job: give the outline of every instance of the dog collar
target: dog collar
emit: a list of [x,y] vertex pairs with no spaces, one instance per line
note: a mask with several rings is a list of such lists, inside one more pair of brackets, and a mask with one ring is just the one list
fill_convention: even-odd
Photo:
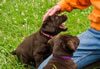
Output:
[[72,59],[72,57],[68,56],[58,56],[53,54],[54,57],[66,59]]
[[53,36],[52,36],[43,32],[40,32],[45,36],[51,38],[55,37]]

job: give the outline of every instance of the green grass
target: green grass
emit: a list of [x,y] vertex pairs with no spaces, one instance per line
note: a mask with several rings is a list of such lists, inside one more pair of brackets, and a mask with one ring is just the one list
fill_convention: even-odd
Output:
[[[45,14],[48,9],[55,5],[57,1],[55,0],[0,0],[0,69],[24,69],[23,65],[18,61],[17,57],[11,55],[10,52],[15,49],[16,49],[19,44],[27,37],[38,30],[40,27],[42,23],[42,19],[44,14]],[[66,22],[66,26],[70,29],[67,31],[62,33],[67,33],[73,35],[77,35],[88,29],[90,26],[90,21],[88,19],[88,14],[92,11],[92,7],[90,7],[84,10],[74,10],[73,12],[69,13],[62,13],[65,14],[69,17],[67,21]]]

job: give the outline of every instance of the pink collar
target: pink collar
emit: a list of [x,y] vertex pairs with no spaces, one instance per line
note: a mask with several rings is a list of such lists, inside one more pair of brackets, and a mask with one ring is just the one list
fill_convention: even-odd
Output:
[[58,56],[53,54],[54,57],[66,59],[72,59],[72,57],[68,56]]
[[43,32],[40,32],[47,37],[51,38],[55,37],[54,36],[47,34]]

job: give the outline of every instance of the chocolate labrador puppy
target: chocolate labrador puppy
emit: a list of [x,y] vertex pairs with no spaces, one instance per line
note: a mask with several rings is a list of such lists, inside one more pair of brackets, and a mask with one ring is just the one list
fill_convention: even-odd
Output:
[[48,63],[43,69],[77,69],[77,65],[73,62],[71,58],[73,55],[73,54],[77,48],[79,44],[80,41],[79,40],[77,37],[66,34],[61,34],[63,35],[58,35],[54,37],[54,38],[49,40],[48,42],[52,48],[53,50],[53,56]]
[[34,66],[37,67],[39,66],[41,62],[45,59],[51,54],[50,47],[48,45],[48,40],[52,38],[52,37],[56,35],[62,31],[66,31],[68,29],[62,25],[61,24],[66,21],[67,17],[66,15],[59,16],[57,15],[52,15],[54,16],[49,16],[44,22],[41,27],[39,31],[33,34],[27,38],[20,44],[16,50],[12,52],[13,55],[17,55],[18,57],[26,66],[27,68],[27,64],[34,63]]

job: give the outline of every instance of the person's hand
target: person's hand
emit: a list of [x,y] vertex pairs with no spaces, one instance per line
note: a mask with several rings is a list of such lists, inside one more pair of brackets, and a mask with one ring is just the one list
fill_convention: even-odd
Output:
[[57,13],[58,15],[59,11],[60,13],[61,7],[58,5],[54,6],[53,8],[49,9],[47,13],[44,15],[43,20],[43,21],[49,16],[51,16]]

